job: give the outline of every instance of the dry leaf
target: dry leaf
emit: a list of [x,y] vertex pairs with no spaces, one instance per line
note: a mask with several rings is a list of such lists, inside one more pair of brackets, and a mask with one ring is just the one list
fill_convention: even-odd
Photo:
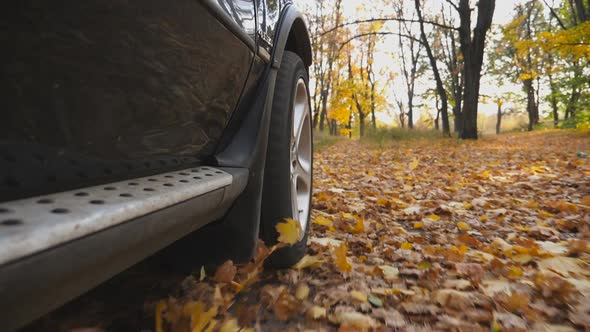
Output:
[[231,260],[228,260],[220,266],[217,269],[214,276],[215,281],[222,283],[231,283],[236,275],[237,269]]
[[335,263],[338,268],[339,271],[342,272],[346,273],[351,271],[352,267],[348,261],[347,254],[348,249],[345,243],[343,243],[334,250],[335,258]]
[[277,240],[281,243],[286,243],[284,244],[292,245],[300,241],[302,237],[302,232],[300,223],[291,218],[287,218],[282,222],[278,223],[275,227],[277,232],[278,232],[279,236]]

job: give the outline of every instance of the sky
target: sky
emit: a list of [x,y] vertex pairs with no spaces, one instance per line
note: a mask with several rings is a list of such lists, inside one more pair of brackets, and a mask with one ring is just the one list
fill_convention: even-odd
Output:
[[[388,40],[386,35],[380,44],[378,53],[375,56],[375,66],[378,72],[381,68],[388,68],[394,71],[399,67],[398,62],[391,57],[391,53],[395,54],[399,53],[396,36]],[[496,0],[496,6],[493,21],[493,25],[503,25],[507,23],[512,19],[514,6],[526,0]],[[513,91],[520,91],[520,86],[518,86],[508,83],[501,87],[497,86],[494,80],[483,77],[481,84],[481,93],[489,95],[500,95],[504,92]],[[343,9],[345,17],[345,21],[353,21],[367,17],[367,14],[363,14],[363,18],[359,17],[358,7],[365,2],[350,0],[343,0]],[[418,82],[417,89],[417,94],[434,87],[431,71],[428,71],[426,77]],[[488,104],[479,104],[480,113],[490,115],[496,113],[496,105],[490,101]],[[405,95],[405,88],[400,74],[394,83],[392,84],[398,95]],[[441,3],[445,0],[427,0],[426,15],[429,8],[440,8]],[[368,15],[376,17],[392,15],[386,8],[376,9],[377,11]],[[434,101],[427,101],[419,100],[415,103],[424,105],[424,109],[435,110]],[[383,113],[378,116],[379,120],[386,123],[393,123],[393,115]],[[403,0],[408,6],[408,13],[413,13],[414,0]],[[299,0],[306,5],[313,4],[313,0]],[[393,99],[393,91],[388,91],[388,98],[392,103]],[[475,22],[475,13],[472,19]],[[514,105],[508,105],[506,107],[513,107]],[[415,120],[419,114],[415,114]]]

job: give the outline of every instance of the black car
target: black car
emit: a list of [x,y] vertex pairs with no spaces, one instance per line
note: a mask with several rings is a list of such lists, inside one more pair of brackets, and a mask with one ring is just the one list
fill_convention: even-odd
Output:
[[[310,215],[312,167],[312,139],[307,72],[312,60],[309,36],[302,16],[289,0],[58,0],[54,1],[24,0],[5,4],[0,14],[0,110],[0,320],[3,331],[16,329],[77,296],[145,258],[163,249],[176,252],[170,256],[189,260],[193,255],[246,261],[252,257],[258,238],[269,244],[276,243],[275,224],[292,217],[306,230]],[[291,266],[304,254],[307,235],[298,243],[277,252],[270,260],[276,266]]]

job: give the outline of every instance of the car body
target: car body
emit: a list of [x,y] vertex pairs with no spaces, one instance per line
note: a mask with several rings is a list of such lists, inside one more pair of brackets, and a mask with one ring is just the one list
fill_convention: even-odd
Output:
[[285,52],[297,55],[307,68],[312,62],[308,32],[301,14],[289,0],[180,0],[173,3],[160,0],[64,0],[49,2],[26,0],[6,5],[2,12],[0,67],[1,114],[0,129],[0,318],[5,330],[13,330],[66,302],[183,237],[207,233],[207,238],[223,240],[210,255],[244,261],[250,258],[262,228],[261,213],[267,151],[276,78]]

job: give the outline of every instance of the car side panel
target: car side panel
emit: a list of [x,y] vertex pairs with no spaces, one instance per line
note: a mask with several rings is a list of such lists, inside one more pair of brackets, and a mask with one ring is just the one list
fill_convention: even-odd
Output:
[[[146,164],[152,174],[176,166],[168,158],[204,156],[212,153],[237,104],[253,60],[253,50],[223,25],[201,1],[183,0],[171,2],[163,0],[68,0],[42,1],[25,0],[6,3],[0,11],[0,41],[3,46],[0,55],[0,175],[0,198],[3,192],[19,196],[42,193],[38,190],[65,190],[84,185],[83,180],[111,181],[123,177],[138,176],[129,171]],[[231,1],[241,17],[242,26],[253,35],[254,21],[253,1]],[[85,175],[62,186],[48,186],[47,182],[61,184],[61,178],[53,169],[63,169],[64,164],[71,168],[68,173]],[[88,172],[79,160],[95,165],[103,163],[110,165],[98,178]],[[20,170],[26,167],[41,178],[22,186]],[[32,144],[41,153],[21,156]],[[68,155],[76,155],[72,160],[61,160]]]

